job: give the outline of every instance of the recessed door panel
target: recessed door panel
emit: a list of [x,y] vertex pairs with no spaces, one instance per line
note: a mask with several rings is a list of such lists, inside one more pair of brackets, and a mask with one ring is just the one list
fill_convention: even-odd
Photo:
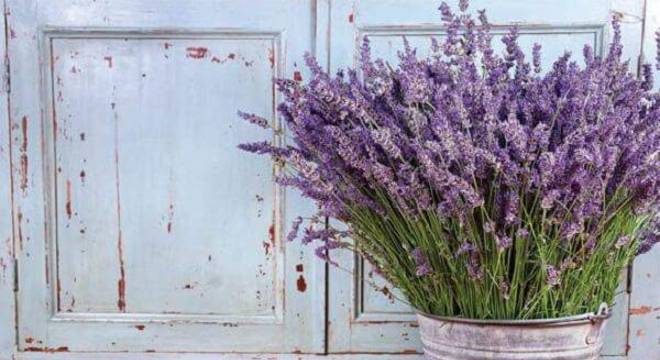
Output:
[[[246,123],[237,116],[237,109],[253,112],[270,120],[273,127],[281,126],[274,107],[280,101],[272,80],[299,71],[293,61],[314,47],[313,2],[271,1],[259,10],[246,13],[240,1],[182,3],[157,1],[99,3],[61,0],[57,1],[17,1],[11,4],[11,61],[20,65],[12,68],[12,115],[15,231],[18,235],[19,283],[19,351],[74,351],[316,352],[323,351],[323,316],[324,266],[298,244],[284,244],[282,235],[295,216],[307,214],[313,207],[273,182],[280,168],[268,159],[237,150],[239,143],[268,139],[281,144],[285,139]],[[299,21],[291,22],[285,16],[286,11],[296,11]]]

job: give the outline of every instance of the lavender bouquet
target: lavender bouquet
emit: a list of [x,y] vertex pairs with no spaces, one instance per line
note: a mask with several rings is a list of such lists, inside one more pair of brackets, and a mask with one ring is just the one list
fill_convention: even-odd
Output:
[[[604,57],[595,56],[592,47],[584,46],[582,68],[566,53],[543,75],[540,68],[541,46],[535,44],[530,64],[517,42],[518,32],[515,27],[501,40],[507,48],[499,55],[491,47],[490,25],[483,10],[474,18],[467,11],[467,1],[461,1],[458,14],[445,4],[439,8],[448,33],[443,42],[432,41],[432,56],[420,59],[406,41],[397,68],[370,57],[369,40],[364,40],[359,68],[342,71],[332,78],[308,55],[306,60],[313,77],[307,84],[287,79],[275,80],[285,100],[278,108],[287,129],[272,126],[267,120],[253,114],[239,113],[244,119],[278,134],[286,134],[286,145],[274,146],[269,141],[241,144],[242,150],[271,156],[284,168],[277,180],[280,184],[296,188],[318,205],[318,213],[309,219],[297,218],[288,239],[293,240],[302,226],[302,242],[318,244],[317,254],[332,263],[332,249],[349,249],[361,255],[387,280],[400,289],[412,307],[430,314],[482,319],[528,319],[566,316],[595,311],[602,302],[612,303],[622,268],[658,242],[658,200],[660,172],[660,94],[652,92],[652,68],[644,64],[641,81],[631,74],[623,57],[619,24],[613,20],[614,38]],[[341,228],[326,226],[326,217],[341,222]]]

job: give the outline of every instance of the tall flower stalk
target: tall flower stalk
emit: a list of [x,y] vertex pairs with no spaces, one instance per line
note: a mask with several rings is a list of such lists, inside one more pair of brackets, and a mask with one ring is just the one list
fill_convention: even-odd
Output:
[[[589,45],[584,47],[582,68],[567,53],[560,57],[544,75],[540,69],[541,45],[534,45],[531,64],[519,46],[516,27],[501,39],[506,48],[500,55],[492,49],[490,27],[484,10],[475,19],[467,10],[467,1],[462,1],[458,14],[443,2],[439,10],[447,32],[444,42],[432,41],[432,55],[421,59],[405,40],[397,67],[371,58],[368,38],[363,43],[359,67],[330,76],[309,56],[305,57],[313,78],[307,83],[283,79],[275,81],[285,101],[277,107],[287,129],[273,131],[286,133],[288,145],[277,147],[266,141],[240,145],[243,150],[271,156],[286,169],[277,179],[280,184],[296,188],[318,205],[318,213],[310,219],[297,218],[288,237],[293,240],[301,227],[303,243],[318,243],[317,254],[332,262],[332,249],[353,250],[370,262],[383,277],[399,288],[413,307],[429,314],[484,319],[524,319],[557,317],[595,311],[601,302],[612,304],[621,271],[636,255],[649,250],[658,240],[658,200],[660,172],[660,94],[651,92],[651,69],[646,65],[641,81],[631,74],[623,58],[619,22],[613,21],[614,39],[603,57],[597,56]],[[268,121],[253,114],[240,113],[241,117],[263,128],[272,128]],[[346,225],[340,229],[326,226],[326,216]]]

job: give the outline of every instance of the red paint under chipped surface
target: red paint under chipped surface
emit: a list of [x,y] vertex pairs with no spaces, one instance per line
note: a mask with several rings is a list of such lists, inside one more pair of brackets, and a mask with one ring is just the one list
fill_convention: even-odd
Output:
[[56,283],[56,291],[57,305],[57,309],[60,310],[61,308],[61,283],[59,278],[58,276]]
[[28,159],[27,154],[21,154],[20,159],[20,166],[19,170],[20,180],[20,187],[24,194],[27,189],[28,183]]
[[19,149],[20,153],[20,165],[19,169],[20,183],[19,185],[21,190],[25,193],[27,189],[28,183],[28,157],[27,153],[28,145],[28,116],[23,116],[21,120],[21,127],[22,141]]
[[352,12],[350,15],[349,13],[348,19],[349,23],[353,23],[354,21],[354,15]]
[[297,264],[296,267],[296,271],[299,272],[303,272],[304,270],[303,264]]
[[304,279],[303,275],[300,275],[297,280],[297,290],[300,292],[305,292],[307,288],[307,286],[305,278]]
[[269,49],[268,54],[268,59],[270,63],[271,68],[274,68],[275,66],[275,55],[273,49]]
[[303,79],[301,73],[299,71],[295,71],[293,77],[294,80],[297,81],[302,81]]
[[61,352],[69,352],[69,348],[65,346],[61,346],[61,347],[52,348],[44,347],[28,347],[24,349],[24,351],[31,352],[46,352],[50,353]]
[[[630,308],[629,310],[629,314],[632,315],[642,315],[647,314],[653,311],[652,307],[644,305],[636,308]],[[659,307],[658,309],[654,309],[656,310],[660,309]]]
[[123,247],[121,235],[121,231],[118,240],[118,252],[120,267],[120,277],[118,281],[118,299],[117,303],[118,309],[122,312],[126,312],[125,288],[126,287],[125,272],[123,254]]
[[117,282],[118,299],[117,302],[118,309],[122,312],[126,312],[126,301],[125,296],[126,282],[124,258],[123,250],[122,235],[121,210],[120,184],[119,169],[119,120],[116,108],[116,103],[112,101],[111,106],[114,113],[115,123],[115,171],[116,203],[118,233],[117,242],[117,250],[119,265],[119,278]]
[[22,212],[19,211],[17,214],[17,222],[18,238],[19,250],[23,250],[23,242],[22,223],[23,216]]
[[268,233],[271,244],[275,245],[275,228],[273,224],[272,223],[269,227]]
[[28,143],[28,118],[27,116],[23,116],[21,120],[21,126],[22,138],[21,149],[22,153],[27,151]]
[[70,180],[66,180],[66,198],[65,209],[68,219],[71,219],[72,215],[72,201],[71,188],[71,184]]
[[186,49],[187,53],[186,56],[190,58],[196,59],[200,59],[205,58],[208,52],[208,49],[204,47],[189,47]]
[[142,324],[138,325],[135,325],[135,328],[140,331],[143,331],[145,329],[145,325],[141,325]]

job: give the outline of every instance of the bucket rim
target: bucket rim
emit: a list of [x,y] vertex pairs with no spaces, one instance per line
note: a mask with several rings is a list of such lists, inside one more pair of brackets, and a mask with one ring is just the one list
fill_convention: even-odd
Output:
[[589,323],[600,322],[610,318],[613,315],[611,309],[605,304],[600,307],[597,313],[592,312],[569,316],[545,319],[512,320],[502,319],[474,319],[458,317],[454,317],[431,315],[419,310],[415,310],[418,316],[440,321],[471,324],[478,325],[514,326],[556,325],[565,323],[568,324]]

